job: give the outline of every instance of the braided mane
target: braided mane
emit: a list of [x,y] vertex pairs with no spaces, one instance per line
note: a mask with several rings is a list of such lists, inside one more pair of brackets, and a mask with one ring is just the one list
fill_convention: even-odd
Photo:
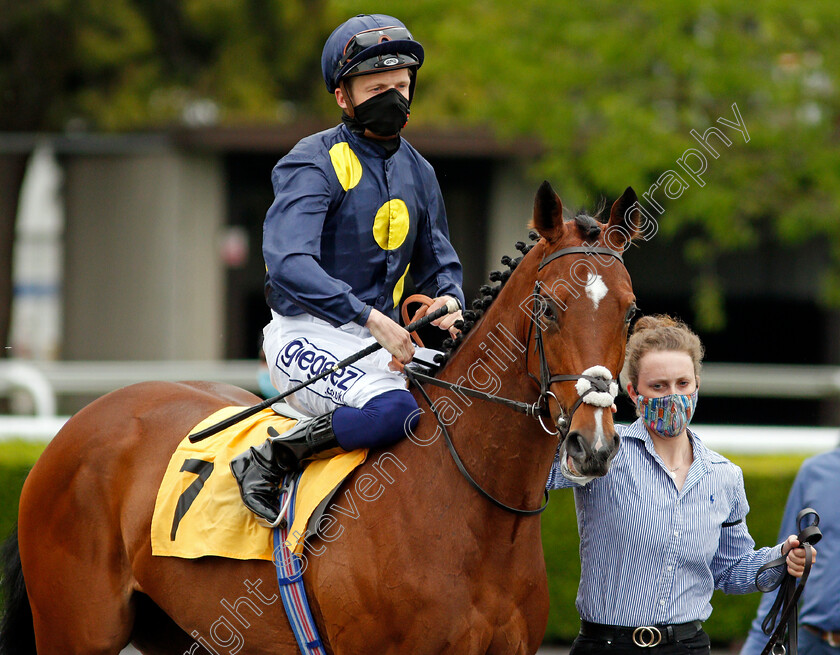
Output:
[[[461,344],[468,333],[494,301],[512,273],[527,253],[533,248],[533,244],[527,245],[521,241],[517,241],[514,247],[523,254],[515,258],[506,255],[501,258],[501,263],[509,268],[507,270],[499,271],[492,271],[489,275],[490,282],[498,282],[495,286],[487,284],[481,286],[479,290],[479,296],[471,302],[471,309],[463,311],[463,321],[457,321],[454,325],[461,332],[455,337],[444,340],[442,344],[444,352],[435,356],[435,362],[442,368]],[[533,241],[539,240],[540,236],[535,230],[531,230],[528,237]]]
[[[506,255],[501,258],[501,263],[509,268],[507,270],[493,271],[489,274],[489,281],[497,283],[493,286],[486,284],[480,287],[478,297],[472,301],[470,309],[463,312],[463,321],[458,321],[453,325],[461,331],[456,337],[444,340],[442,344],[445,351],[434,356],[435,362],[440,369],[448,362],[475,324],[494,301],[524,256],[533,248],[533,244],[526,245],[523,241],[517,241],[514,247],[522,254],[514,259]],[[594,238],[601,234],[602,224],[595,218],[583,212],[579,212],[572,220],[585,238]],[[529,230],[529,237],[530,241],[537,241],[542,237],[534,230]]]

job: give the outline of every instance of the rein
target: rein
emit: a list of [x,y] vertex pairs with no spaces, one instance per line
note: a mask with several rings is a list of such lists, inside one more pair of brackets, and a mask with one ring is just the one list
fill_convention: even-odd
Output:
[[[509,399],[458,384],[445,381],[417,372],[407,367],[403,370],[409,381],[416,386],[428,404],[443,432],[447,446],[458,469],[466,479],[482,496],[501,509],[521,516],[532,516],[542,513],[547,506],[549,497],[546,489],[543,503],[538,509],[522,509],[512,507],[495,498],[480,486],[468,472],[454,446],[447,428],[422,385],[424,382],[475,398],[496,403],[536,419],[546,433],[559,437],[560,444],[566,438],[574,413],[583,402],[587,402],[586,396],[593,392],[612,394],[609,386],[617,384],[615,380],[588,373],[590,369],[579,375],[552,375],[548,366],[537,306],[541,286],[538,280],[535,285],[533,309],[526,344],[530,343],[532,330],[536,326],[534,338],[540,364],[540,375],[539,380],[528,371],[528,350],[526,349],[525,367],[528,374],[539,386],[540,394],[536,402],[530,403]],[[569,412],[565,412],[554,393],[550,391],[550,385],[556,382],[579,381],[586,380],[590,384],[585,390],[579,391],[579,397]],[[614,257],[623,264],[623,258],[619,252],[604,247],[569,247],[555,252],[543,258],[539,265],[538,271],[557,258],[572,254],[601,254]],[[558,430],[549,430],[543,421],[545,417],[551,418],[548,403],[548,397],[553,397],[563,413],[558,422]]]
[[[812,547],[823,537],[819,528],[819,516],[816,510],[809,507],[800,511],[797,517],[797,526],[800,531],[797,538],[805,551],[805,564],[802,576],[797,585],[796,579],[786,571],[778,582],[769,586],[762,586],[758,581],[758,576],[766,570],[786,565],[785,555],[763,565],[756,574],[756,585],[761,592],[769,592],[779,588],[779,592],[773,605],[762,623],[762,631],[771,637],[760,655],[797,655],[798,641],[798,601],[803,591],[811,569]],[[802,528],[802,520],[810,516],[814,517],[806,527]],[[781,611],[775,630],[776,619]]]
[[[415,384],[429,406],[443,432],[448,449],[458,469],[468,482],[486,499],[496,506],[504,510],[518,515],[527,516],[537,515],[543,512],[547,506],[549,498],[548,491],[544,491],[544,502],[539,508],[530,510],[512,507],[495,498],[480,486],[469,473],[455,448],[446,426],[425,390],[417,380],[422,378],[424,382],[434,380],[433,384],[454,389],[459,387],[464,394],[475,390],[466,389],[457,385],[452,385],[418,373],[406,367],[404,372],[410,381]],[[469,393],[475,397],[480,397],[481,392]],[[523,406],[532,407],[524,403],[516,403]],[[496,398],[495,400],[506,400]]]

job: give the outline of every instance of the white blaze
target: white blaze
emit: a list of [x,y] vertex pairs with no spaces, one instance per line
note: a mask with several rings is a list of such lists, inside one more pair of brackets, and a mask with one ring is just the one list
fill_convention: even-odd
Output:
[[595,432],[595,441],[593,445],[593,450],[597,452],[599,450],[605,447],[606,441],[603,426],[603,413],[608,410],[604,409],[599,410],[595,410],[594,415],[596,429]]
[[596,311],[601,300],[605,297],[608,292],[608,289],[600,275],[589,273],[585,289],[586,294],[594,304],[595,309]]

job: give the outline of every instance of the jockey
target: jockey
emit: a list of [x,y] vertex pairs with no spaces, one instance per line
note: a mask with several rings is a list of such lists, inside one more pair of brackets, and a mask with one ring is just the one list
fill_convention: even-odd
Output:
[[[301,140],[272,170],[275,197],[264,222],[263,253],[267,270],[265,290],[272,317],[264,332],[264,349],[273,385],[281,392],[314,376],[376,340],[383,349],[287,397],[288,405],[311,418],[233,459],[230,465],[246,506],[270,525],[278,520],[277,486],[287,471],[296,469],[302,459],[352,449],[385,447],[401,439],[418,419],[417,405],[400,374],[389,369],[392,359],[407,364],[415,352],[408,332],[395,321],[408,270],[417,288],[433,296],[432,312],[454,297],[463,306],[461,265],[449,239],[443,199],[432,167],[399,133],[406,123],[424,50],[400,21],[387,15],[357,15],[337,27],[326,41],[322,55],[322,75],[342,112],[342,124]],[[434,321],[439,328],[452,331],[460,311]]]

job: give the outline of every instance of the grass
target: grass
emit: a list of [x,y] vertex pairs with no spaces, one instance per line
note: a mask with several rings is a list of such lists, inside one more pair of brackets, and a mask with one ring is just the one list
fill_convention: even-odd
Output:
[[46,447],[47,442],[36,442],[19,439],[0,442],[0,466],[27,466],[31,467]]
[[780,455],[750,455],[721,453],[731,461],[742,468],[745,476],[790,475],[795,476],[802,463],[809,455],[792,454]]

